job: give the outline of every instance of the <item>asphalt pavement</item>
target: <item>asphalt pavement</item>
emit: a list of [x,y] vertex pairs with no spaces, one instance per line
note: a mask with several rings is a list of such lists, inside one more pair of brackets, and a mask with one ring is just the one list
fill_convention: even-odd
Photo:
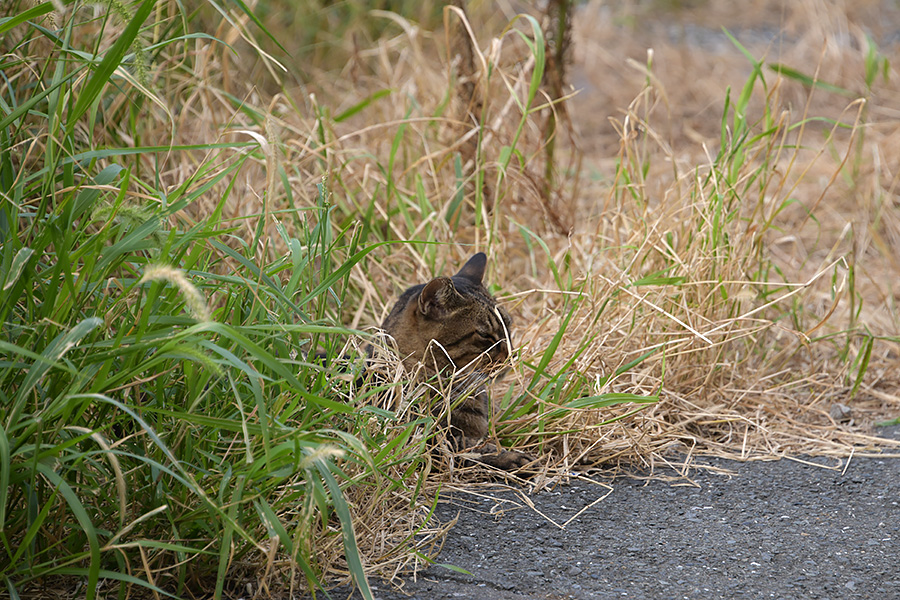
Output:
[[[580,480],[526,497],[522,491],[476,489],[452,492],[438,505],[437,518],[444,522],[459,517],[436,561],[463,569],[467,574],[436,565],[403,582],[400,589],[388,582],[372,581],[374,596],[380,600],[476,600],[751,598],[802,599],[900,599],[900,458],[857,458],[848,460],[807,458],[744,462],[699,458],[687,478],[635,478]],[[900,438],[900,426],[878,431],[886,437]],[[348,589],[330,591],[332,598],[348,598]]]

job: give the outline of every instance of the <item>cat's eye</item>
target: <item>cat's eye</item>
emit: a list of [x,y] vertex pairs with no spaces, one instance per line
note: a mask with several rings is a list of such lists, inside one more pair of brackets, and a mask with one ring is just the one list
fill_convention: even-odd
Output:
[[498,339],[496,336],[480,332],[476,332],[475,336],[481,344],[487,347],[492,347],[502,342],[502,340]]

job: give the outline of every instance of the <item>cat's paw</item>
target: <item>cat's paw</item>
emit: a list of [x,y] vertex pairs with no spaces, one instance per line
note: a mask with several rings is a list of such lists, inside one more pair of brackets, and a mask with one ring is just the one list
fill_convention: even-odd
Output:
[[494,444],[484,444],[482,446],[469,450],[468,454],[476,461],[489,466],[508,471],[517,471],[538,462],[536,458],[528,454],[516,451],[499,449]]

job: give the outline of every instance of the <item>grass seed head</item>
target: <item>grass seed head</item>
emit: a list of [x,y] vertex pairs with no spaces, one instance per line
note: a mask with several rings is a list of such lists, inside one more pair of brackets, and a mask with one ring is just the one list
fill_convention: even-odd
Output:
[[198,288],[187,278],[182,270],[166,265],[149,265],[138,283],[144,283],[155,281],[165,281],[179,289],[191,314],[200,322],[207,322],[213,320],[205,298]]

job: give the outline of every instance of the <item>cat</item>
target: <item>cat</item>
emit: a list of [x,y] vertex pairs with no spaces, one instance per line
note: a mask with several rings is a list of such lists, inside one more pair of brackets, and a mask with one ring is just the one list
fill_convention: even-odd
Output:
[[519,469],[535,460],[526,454],[514,451],[498,449],[491,444],[483,443],[489,432],[490,400],[486,387],[486,383],[505,374],[505,364],[512,350],[510,337],[511,317],[496,301],[483,284],[487,258],[484,253],[476,253],[453,277],[436,277],[427,283],[412,286],[401,295],[380,328],[393,339],[400,357],[408,371],[413,373],[422,368],[426,376],[452,377],[450,388],[450,435],[457,450],[467,450],[476,455],[479,462],[505,470]]

